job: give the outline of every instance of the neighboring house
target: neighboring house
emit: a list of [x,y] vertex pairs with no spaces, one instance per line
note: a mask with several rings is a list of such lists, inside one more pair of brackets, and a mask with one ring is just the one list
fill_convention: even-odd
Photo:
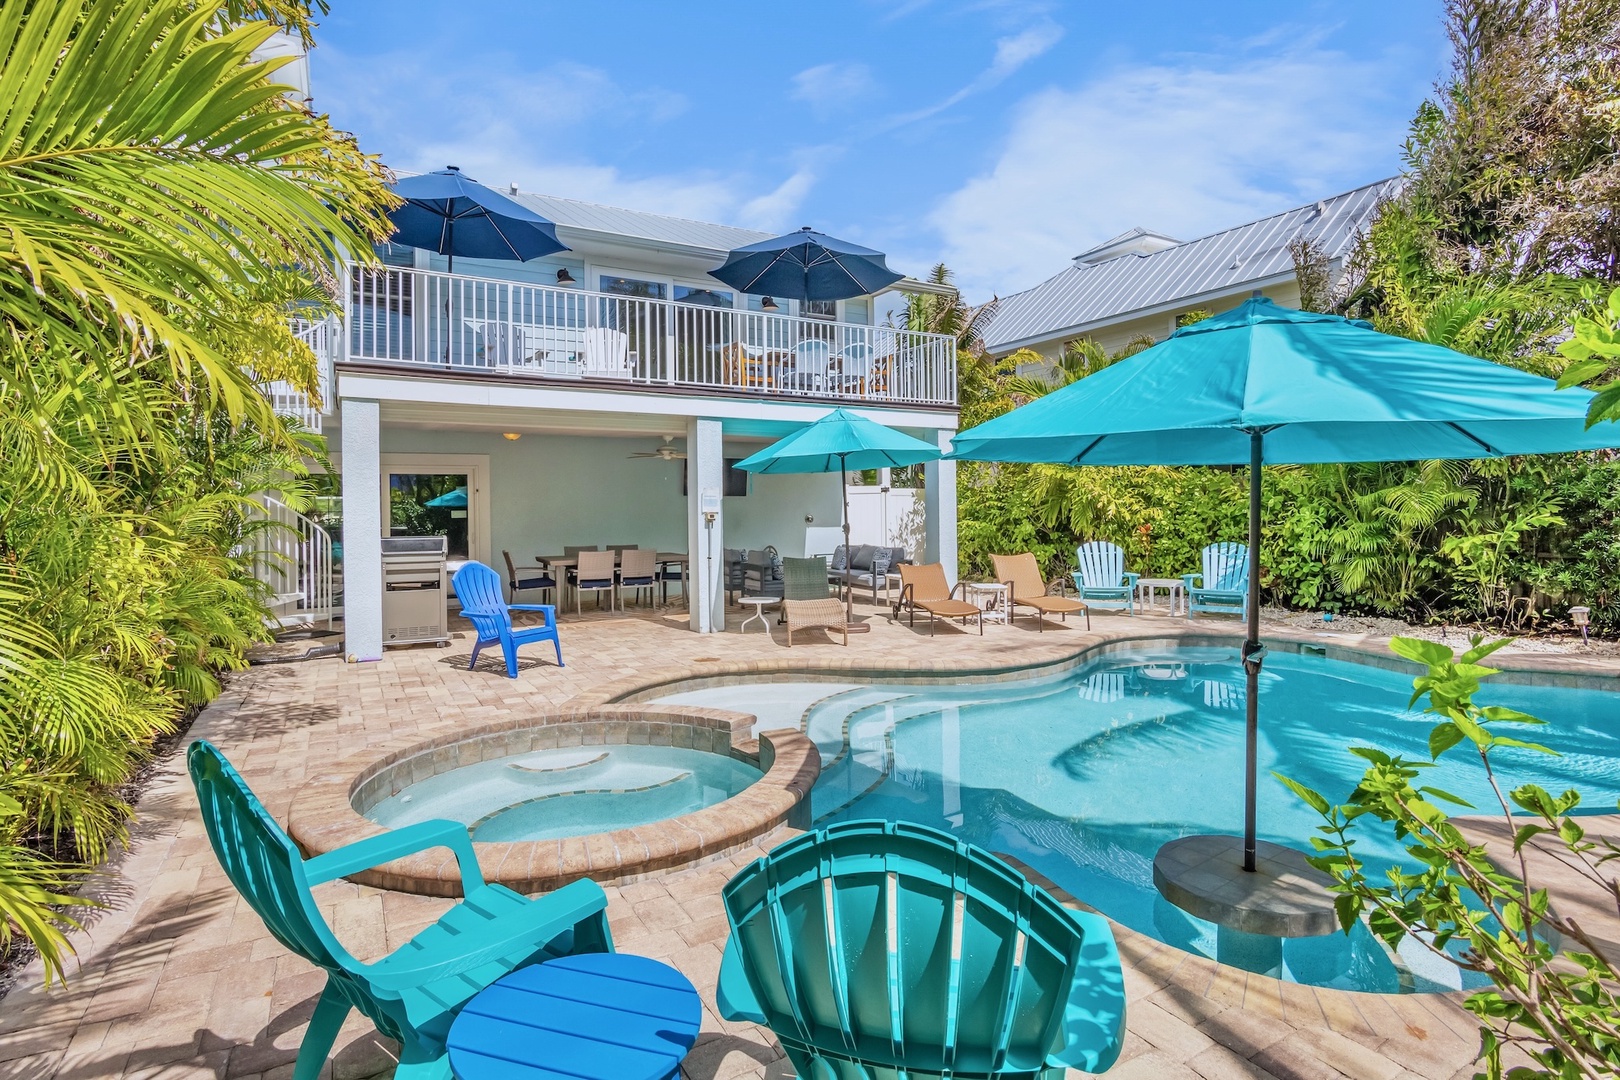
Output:
[[1075,257],[1068,268],[1031,289],[1003,298],[984,335],[988,349],[998,357],[1029,348],[1051,361],[1060,356],[1067,342],[1089,337],[1111,353],[1142,336],[1162,340],[1176,329],[1178,316],[1197,308],[1217,312],[1233,307],[1257,291],[1281,304],[1298,307],[1299,295],[1289,243],[1306,236],[1328,257],[1332,279],[1337,280],[1359,233],[1367,226],[1378,203],[1398,190],[1399,180],[1389,179],[1185,243],[1142,228],[1133,229]]
[[[282,389],[276,403],[326,434],[342,487],[341,567],[348,653],[363,660],[378,657],[384,642],[382,538],[399,525],[395,500],[432,485],[465,488],[466,508],[450,511],[453,554],[501,568],[503,549],[521,566],[571,545],[638,545],[691,553],[692,628],[705,633],[724,628],[724,549],[774,546],[784,555],[804,554],[806,528],[837,525],[841,502],[838,475],[728,476],[730,463],[841,404],[945,447],[957,424],[954,339],[875,325],[872,297],[809,306],[742,295],[707,275],[732,248],[767,238],[765,233],[516,191],[511,196],[555,222],[568,252],[524,263],[457,258],[449,274],[444,256],[387,246],[382,271],[347,270],[342,316],[304,329],[323,363],[324,409],[318,412]],[[913,556],[956,566],[954,465],[929,465],[926,481],[926,549]]]

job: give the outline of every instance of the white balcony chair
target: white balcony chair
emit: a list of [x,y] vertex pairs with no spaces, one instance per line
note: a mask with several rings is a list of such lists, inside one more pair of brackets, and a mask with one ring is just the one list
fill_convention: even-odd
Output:
[[800,342],[794,349],[793,371],[783,379],[785,384],[799,391],[815,393],[825,391],[831,356],[830,344],[823,340],[811,339]]
[[605,378],[628,379],[631,375],[628,346],[629,336],[624,331],[600,327],[586,329],[583,336],[584,352],[581,374],[586,378]]

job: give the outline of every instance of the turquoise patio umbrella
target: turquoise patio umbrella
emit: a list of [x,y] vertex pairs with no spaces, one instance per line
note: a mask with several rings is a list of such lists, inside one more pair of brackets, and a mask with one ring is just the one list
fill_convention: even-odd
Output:
[[425,502],[423,506],[427,508],[450,509],[468,509],[468,499],[466,487],[462,486]]
[[[848,553],[850,533],[846,471],[911,466],[940,458],[943,452],[937,447],[840,407],[736,464],[736,468],[753,473],[840,473],[843,504],[842,527],[845,549]],[[852,599],[846,589],[846,622],[852,615]]]
[[1260,465],[1490,457],[1620,447],[1620,427],[1608,422],[1589,430],[1584,425],[1590,392],[1558,389],[1552,381],[1433,345],[1378,333],[1364,322],[1281,307],[1258,296],[1221,315],[1182,328],[1160,344],[955,437],[950,458],[1080,465],[1246,465],[1250,466],[1248,623],[1243,658],[1247,679],[1247,734],[1244,869],[1254,871],[1258,680],[1264,651],[1259,640]]

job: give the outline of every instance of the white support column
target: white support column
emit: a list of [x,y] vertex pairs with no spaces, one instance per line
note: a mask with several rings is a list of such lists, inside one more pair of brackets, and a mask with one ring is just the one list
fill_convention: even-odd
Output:
[[[954,588],[958,578],[956,461],[938,460],[924,465],[925,501],[925,561],[942,563],[948,583]],[[941,450],[948,451],[955,430],[939,430],[936,435]]]
[[382,658],[383,640],[381,548],[382,524],[381,514],[380,405],[374,400],[342,399],[340,406],[342,469],[341,484],[344,511],[343,548],[345,647],[350,661],[374,661]]
[[690,628],[700,633],[719,633],[725,629],[725,586],[723,498],[725,475],[721,420],[693,418],[688,421],[687,446],[688,533],[690,608]]

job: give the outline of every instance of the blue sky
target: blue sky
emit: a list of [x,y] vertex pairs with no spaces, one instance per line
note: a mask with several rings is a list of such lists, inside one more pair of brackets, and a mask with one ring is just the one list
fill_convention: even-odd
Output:
[[316,104],[397,169],[431,169],[454,163],[486,183],[776,231],[807,225],[885,250],[895,268],[918,275],[943,258],[973,301],[1030,287],[1085,248],[1137,224],[1187,239],[1396,173],[1406,122],[1448,62],[1437,0],[1183,2],[1167,0],[1056,3],[1016,0],[825,0],[813,4],[496,0],[334,0],[310,60]]

